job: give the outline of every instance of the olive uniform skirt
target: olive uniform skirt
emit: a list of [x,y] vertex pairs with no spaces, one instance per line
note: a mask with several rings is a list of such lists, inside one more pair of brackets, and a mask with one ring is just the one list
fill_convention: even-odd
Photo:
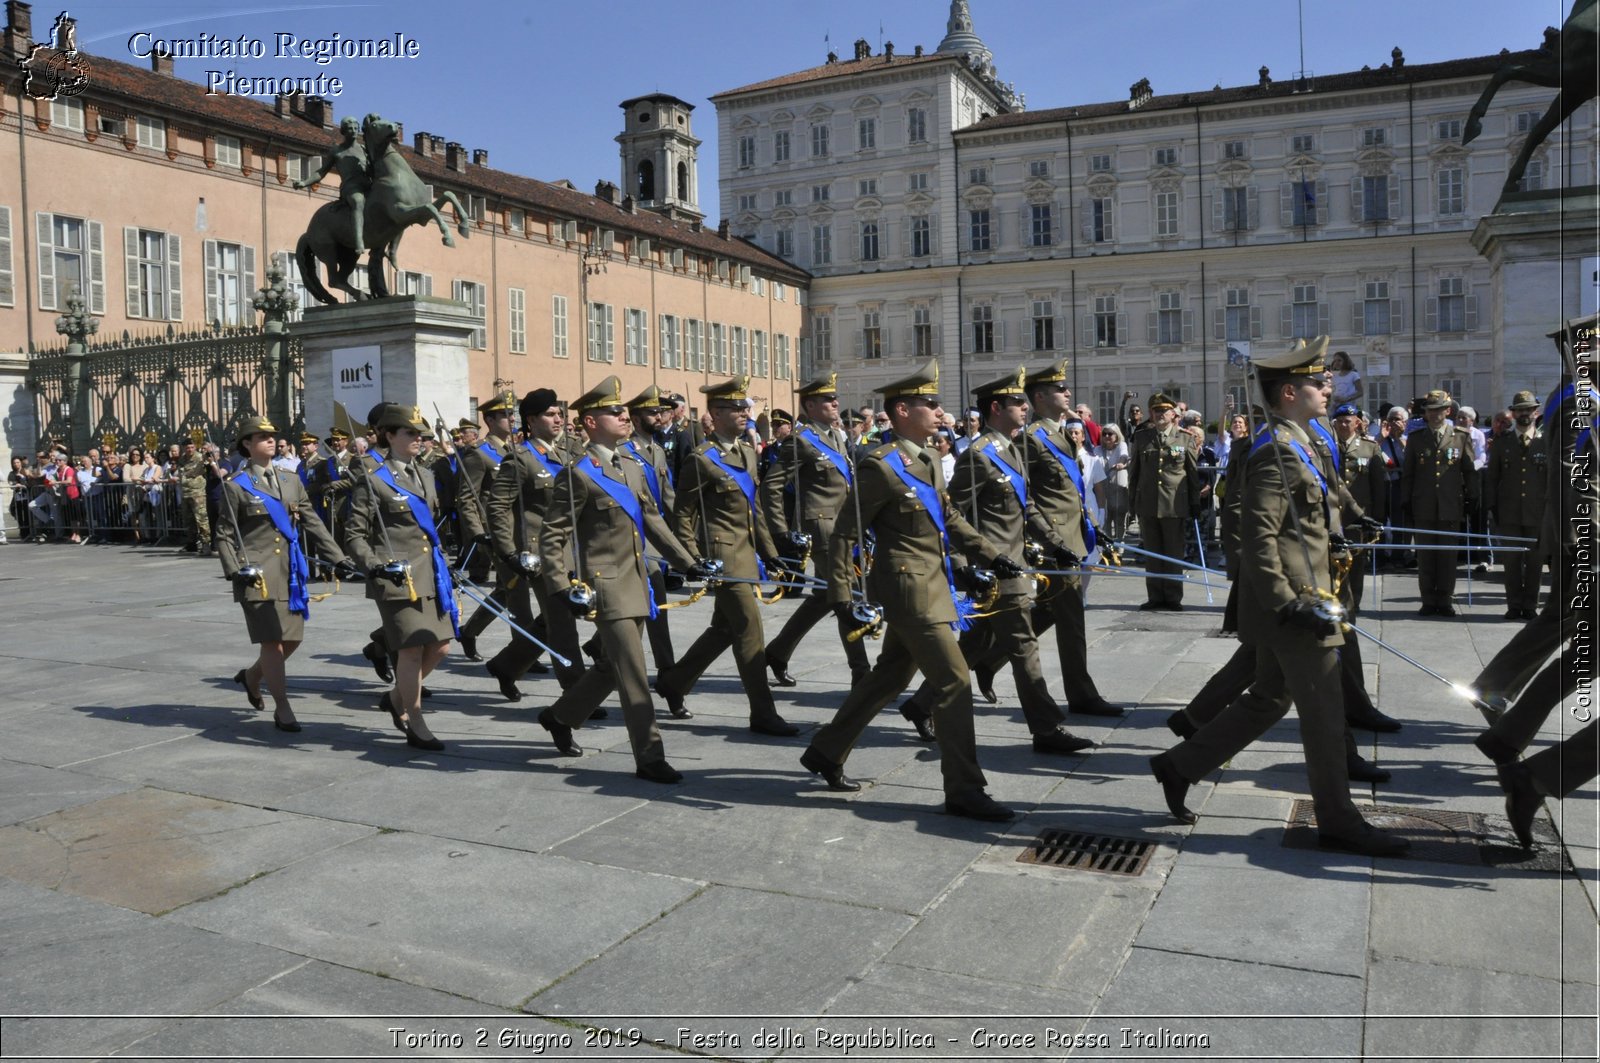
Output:
[[269,642],[303,642],[305,621],[303,617],[290,611],[287,602],[278,600],[254,601],[247,600],[241,603],[251,644]]
[[378,600],[378,605],[386,649],[392,652],[411,647],[423,647],[442,642],[447,642],[454,638],[454,630],[448,614],[441,615],[434,597],[420,597],[418,601],[398,600]]

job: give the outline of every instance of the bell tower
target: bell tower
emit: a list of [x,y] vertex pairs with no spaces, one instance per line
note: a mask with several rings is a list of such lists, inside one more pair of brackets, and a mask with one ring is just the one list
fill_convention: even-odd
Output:
[[624,131],[615,138],[621,149],[621,187],[625,195],[632,195],[639,207],[652,210],[674,220],[699,221],[705,217],[698,207],[697,150],[701,142],[692,135],[691,114],[694,106],[671,95],[659,93],[626,100],[619,105],[624,112]]

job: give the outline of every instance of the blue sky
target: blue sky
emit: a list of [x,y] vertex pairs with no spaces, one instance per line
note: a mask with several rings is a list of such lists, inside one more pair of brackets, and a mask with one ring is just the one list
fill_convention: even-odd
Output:
[[[702,138],[702,206],[715,219],[716,118],[709,95],[821,63],[829,46],[847,57],[856,38],[866,37],[876,55],[885,39],[907,54],[919,43],[931,50],[945,33],[946,0],[813,0],[773,6],[735,0],[670,3],[615,0],[605,4],[408,0],[379,4],[267,4],[93,0],[71,4],[82,51],[130,61],[129,37],[141,30],[163,37],[246,36],[265,41],[270,58],[258,61],[179,59],[179,76],[201,81],[208,67],[257,76],[338,75],[346,87],[334,104],[339,115],[377,111],[404,123],[408,136],[422,129],[491,153],[492,166],[548,180],[567,178],[586,191],[599,179],[617,180],[621,99],[657,90],[696,104],[695,134]],[[1161,94],[1251,83],[1263,63],[1281,80],[1300,68],[1300,14],[1304,13],[1305,68],[1327,75],[1383,63],[1397,44],[1413,64],[1536,47],[1546,25],[1559,25],[1570,5],[1564,0],[1458,0],[1445,4],[1411,0],[1141,0],[1122,4],[970,0],[976,29],[994,53],[999,75],[1026,95],[1029,110],[1126,98],[1129,85],[1145,76]],[[323,67],[304,60],[271,58],[274,33],[308,37],[412,37],[421,49],[416,60],[339,60]],[[35,37],[46,37],[58,6],[34,3]]]

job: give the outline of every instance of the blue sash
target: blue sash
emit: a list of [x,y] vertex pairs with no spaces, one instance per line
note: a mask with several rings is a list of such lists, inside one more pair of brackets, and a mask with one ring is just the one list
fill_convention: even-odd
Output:
[[263,503],[269,518],[288,547],[289,593],[288,602],[290,611],[304,618],[309,618],[309,601],[307,593],[309,566],[292,519],[281,501],[259,490],[247,470],[242,470],[233,477],[233,482],[246,493]]
[[486,440],[478,445],[476,449],[490,459],[496,466],[500,465],[503,460],[503,456],[494,449],[490,442]]
[[[646,547],[644,513],[637,496],[625,483],[620,483],[604,475],[598,462],[591,456],[586,456],[575,463],[574,468],[581,470],[589,479],[614,500],[632,520],[639,538],[639,546],[641,554]],[[645,583],[650,619],[657,619],[659,612],[650,581],[646,578]],[[575,527],[572,534],[578,535]]]
[[[1312,473],[1320,487],[1325,501],[1328,491],[1328,487],[1326,479],[1309,452],[1300,442],[1290,435],[1285,438],[1302,462]],[[1250,455],[1254,454],[1274,438],[1268,425],[1259,430],[1250,450]]]
[[1022,509],[1026,512],[1027,502],[1027,486],[1021,472],[999,457],[992,440],[986,440],[979,452],[1008,479]]
[[854,482],[848,460],[841,454],[823,441],[817,433],[808,425],[801,429],[798,435],[814,447],[836,467],[848,484]]
[[297,473],[303,486],[309,487],[309,466],[307,462],[302,461],[297,468]]
[[964,631],[969,630],[976,608],[969,598],[957,594],[954,584],[951,557],[951,546],[944,519],[942,499],[933,486],[923,481],[909,471],[897,447],[885,456],[884,461],[914,493],[923,504],[940,535],[943,547],[946,578],[957,618],[952,627],[957,630]]
[[1041,426],[1035,430],[1034,438],[1049,451],[1063,467],[1079,493],[1081,502],[1080,508],[1087,552],[1092,553],[1096,547],[1097,533],[1093,523],[1089,518],[1086,486],[1082,477],[1082,471],[1075,459],[1061,451],[1049,438],[1048,432]]
[[446,456],[451,473],[454,475],[458,475],[458,459],[456,454],[451,454]]
[[655,501],[659,513],[665,514],[663,494],[655,468],[640,454],[632,440],[627,440],[622,445],[623,449],[641,466],[651,494]]
[[[753,520],[760,519],[756,509],[754,478],[747,472],[733,467],[726,463],[716,445],[706,448],[705,454],[711,462],[730,476],[739,487],[746,498]],[[767,579],[767,573],[763,562],[757,557],[758,574],[761,579]]]
[[1331,452],[1333,468],[1337,472],[1342,472],[1342,463],[1340,447],[1336,439],[1330,431],[1324,427],[1320,421],[1311,421],[1312,427],[1323,439],[1328,445]]
[[526,441],[522,444],[536,460],[542,464],[552,477],[558,476],[564,467],[561,463],[555,461],[550,458],[530,441]]
[[455,634],[459,639],[459,610],[455,598],[447,563],[440,548],[440,541],[431,510],[425,497],[413,492],[402,489],[397,485],[386,465],[382,465],[372,474],[394,490],[400,500],[406,501],[418,526],[429,540],[438,608],[441,615],[449,614]]

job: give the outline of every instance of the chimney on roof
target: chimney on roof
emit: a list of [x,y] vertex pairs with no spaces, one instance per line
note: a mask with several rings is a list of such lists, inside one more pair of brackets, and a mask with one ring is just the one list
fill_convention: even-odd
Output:
[[1136,109],[1148,102],[1154,96],[1151,81],[1147,78],[1142,78],[1130,87],[1130,93],[1129,110]]
[[924,54],[924,50],[923,45],[919,44],[914,47],[914,57],[922,57]]
[[717,230],[718,236],[723,239],[729,239],[730,227],[729,220],[725,218],[719,222]]
[[703,229],[703,222],[697,218],[690,221],[690,231],[694,233],[700,233]]
[[624,211],[631,214],[637,213],[637,206],[635,198],[630,194],[623,197],[621,206]]
[[169,50],[162,46],[158,46],[152,49],[151,58],[151,68],[154,73],[170,76],[175,76],[175,67],[174,60]]
[[884,43],[884,48],[883,55],[886,62],[892,62],[894,55],[894,45],[892,41]]
[[281,119],[286,119],[292,116],[291,94],[279,93],[274,96],[274,112],[277,117]]
[[614,183],[604,180],[600,180],[596,184],[594,193],[595,197],[609,204],[615,205],[618,188]]
[[414,151],[420,156],[426,158],[432,157],[432,135],[425,131],[420,131],[414,135],[413,144]]
[[826,64],[831,65],[836,64],[838,60],[838,56],[836,52],[829,50],[826,56]]
[[326,129],[332,129],[334,124],[332,108],[327,99],[319,96],[312,95],[305,98],[303,106],[303,116],[310,123]]
[[4,47],[6,52],[18,60],[27,58],[33,46],[31,24],[31,5],[20,0],[7,0],[6,7],[7,22],[4,34]]
[[1270,87],[1272,83],[1269,69],[1265,64],[1259,68],[1258,74],[1259,78],[1258,86],[1264,89]]
[[472,165],[480,167],[487,167],[489,163],[489,153],[487,149],[474,149],[472,152]]
[[457,172],[465,172],[466,166],[466,151],[460,143],[451,141],[446,143],[444,147],[445,168]]
[[871,56],[870,43],[864,38],[858,38],[854,44],[854,58],[857,62]]
[[430,134],[430,152],[433,157],[442,157],[445,149],[444,137]]
[[1395,46],[1391,51],[1391,55],[1393,68],[1397,70],[1402,68],[1405,63],[1404,54],[1399,46]]

